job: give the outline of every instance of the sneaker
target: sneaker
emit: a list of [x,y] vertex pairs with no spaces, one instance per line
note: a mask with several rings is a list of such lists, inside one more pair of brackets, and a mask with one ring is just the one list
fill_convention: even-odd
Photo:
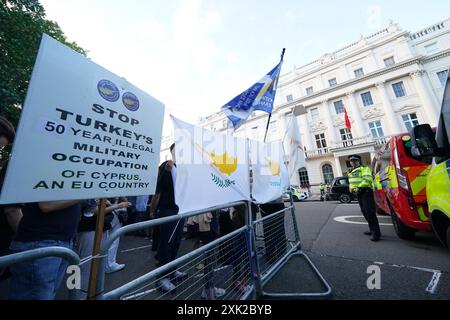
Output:
[[176,280],[183,280],[188,278],[188,274],[184,272],[181,272],[177,270],[178,271],[176,271],[172,274],[172,278]]
[[176,290],[176,286],[167,278],[160,279],[157,283],[158,288],[164,292],[165,293],[170,293]]
[[372,232],[371,231],[367,231],[363,233],[365,234],[363,235],[371,236],[372,234]]
[[108,274],[114,273],[122,270],[125,268],[125,264],[117,264],[117,263],[112,266],[112,267],[107,269],[106,272]]
[[[222,297],[226,294],[226,290],[221,288],[214,287],[213,290],[214,295],[214,299],[217,299]],[[206,300],[208,297],[207,290],[203,290],[201,296],[201,298]],[[208,289],[211,290],[213,289]]]

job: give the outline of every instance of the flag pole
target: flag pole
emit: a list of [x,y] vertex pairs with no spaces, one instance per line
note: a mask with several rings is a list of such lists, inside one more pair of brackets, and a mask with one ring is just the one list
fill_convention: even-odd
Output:
[[[264,138],[264,143],[266,142],[268,131],[270,125],[270,121],[272,116],[272,113],[269,114],[269,115],[267,124]],[[282,62],[284,58],[284,55],[286,50],[284,47],[281,54],[281,57],[280,62]],[[278,86],[278,78],[277,81],[276,85]],[[276,87],[275,90],[277,89]]]
[[97,282],[97,277],[99,266],[99,259],[98,255],[100,254],[101,244],[102,241],[105,218],[106,202],[104,198],[100,200],[97,217],[96,227],[95,234],[93,251],[92,255],[93,259],[92,258],[90,273],[88,289],[88,297],[87,295],[88,300],[92,300],[96,298]]

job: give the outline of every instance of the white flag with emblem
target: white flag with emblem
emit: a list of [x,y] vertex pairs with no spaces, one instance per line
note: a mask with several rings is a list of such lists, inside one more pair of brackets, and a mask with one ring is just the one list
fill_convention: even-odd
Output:
[[281,198],[283,193],[289,185],[288,171],[283,159],[284,155],[283,147],[281,142],[266,143],[254,141],[250,141],[250,149],[253,181],[252,186],[252,196],[258,204],[261,204],[273,201]]
[[289,177],[292,178],[297,171],[301,168],[306,166],[305,154],[304,145],[303,147],[301,136],[296,117],[293,115],[291,115],[289,121],[285,142],[288,148],[289,154],[289,164],[288,169],[289,173]]
[[177,176],[175,186],[175,200],[180,209],[180,214],[197,210],[210,208],[215,206],[238,201],[250,199],[249,163],[248,154],[248,145],[246,140],[236,138],[203,129],[184,122],[172,116],[175,133],[175,159],[177,170]]

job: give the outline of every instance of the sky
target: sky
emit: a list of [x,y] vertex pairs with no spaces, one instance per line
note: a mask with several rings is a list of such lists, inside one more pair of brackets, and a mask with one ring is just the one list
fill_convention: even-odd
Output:
[[200,116],[206,116],[220,111],[221,107],[261,78],[279,62],[282,49],[286,48],[282,74],[358,40],[361,34],[367,35],[386,27],[392,19],[403,30],[416,31],[435,23],[449,18],[450,1],[446,0],[343,0],[339,1],[321,0],[138,0],[117,1],[102,0],[41,0],[48,18],[58,23],[70,41],[74,41],[88,51],[88,57],[98,64],[126,79],[166,105],[165,136],[171,132],[170,114],[192,123],[196,122]]

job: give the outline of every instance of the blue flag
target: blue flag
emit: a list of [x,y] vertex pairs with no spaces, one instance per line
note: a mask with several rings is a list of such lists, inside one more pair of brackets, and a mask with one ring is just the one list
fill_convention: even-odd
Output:
[[243,93],[233,99],[220,109],[224,112],[232,123],[235,130],[241,126],[254,111],[257,110],[263,111],[268,113],[272,113],[280,72],[283,61],[282,61],[264,77]]

